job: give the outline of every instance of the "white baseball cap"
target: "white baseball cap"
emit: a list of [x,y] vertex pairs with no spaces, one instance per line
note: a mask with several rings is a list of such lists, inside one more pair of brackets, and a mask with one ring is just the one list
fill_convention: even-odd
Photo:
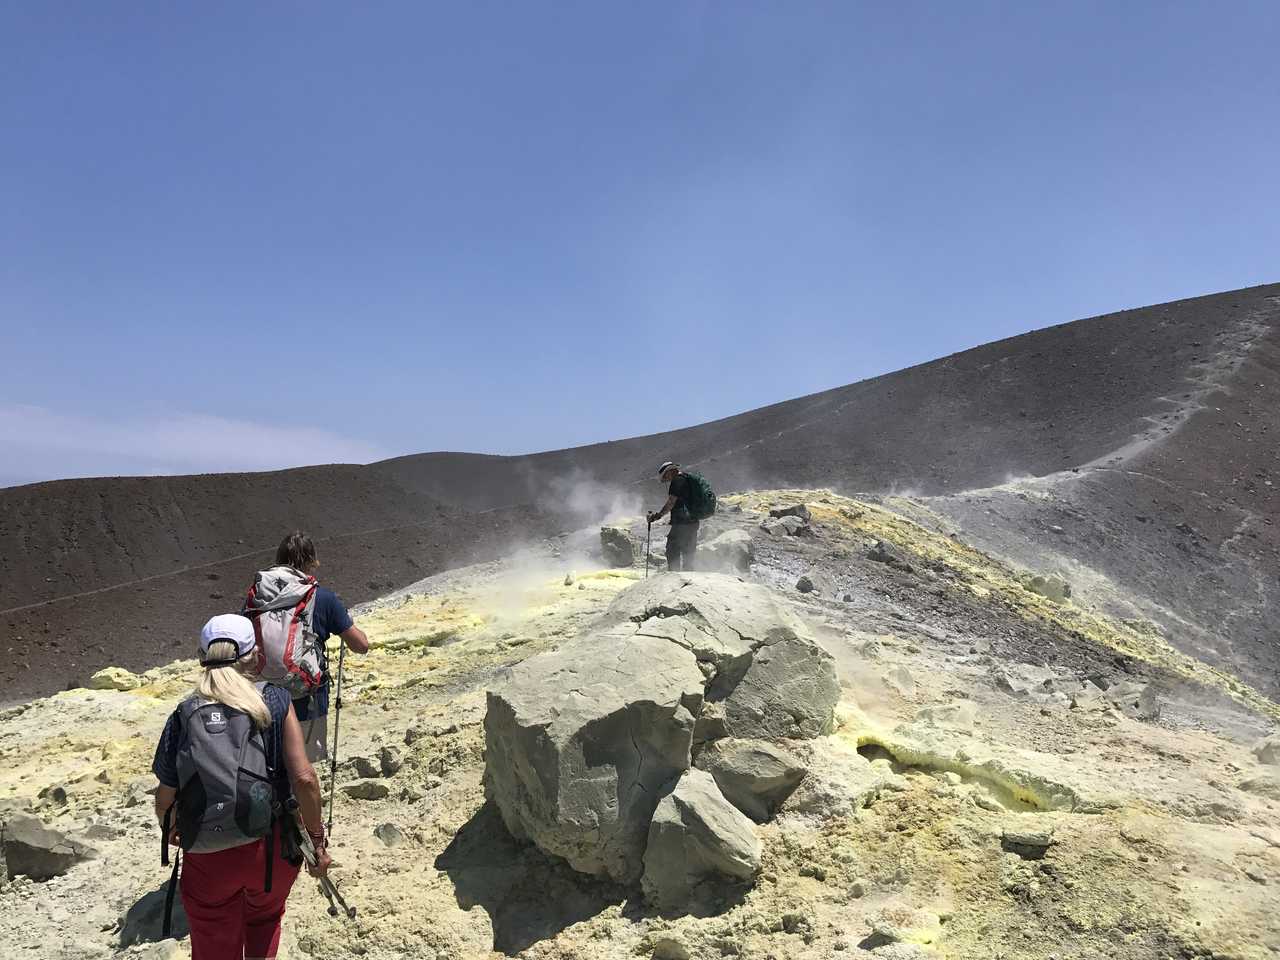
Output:
[[200,651],[203,662],[211,644],[220,640],[229,640],[235,643],[237,651],[236,660],[243,658],[254,650],[256,644],[255,631],[252,623],[248,618],[238,614],[223,614],[212,617],[203,627],[200,638]]

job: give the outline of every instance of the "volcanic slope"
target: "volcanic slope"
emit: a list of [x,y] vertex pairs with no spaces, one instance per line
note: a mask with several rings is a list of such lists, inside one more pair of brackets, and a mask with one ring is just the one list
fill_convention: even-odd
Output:
[[[738,580],[722,573],[663,573],[660,542],[654,569],[603,567],[598,530],[535,544],[513,556],[440,574],[354,610],[373,643],[368,655],[347,657],[332,839],[335,878],[358,913],[352,920],[329,916],[315,883],[301,877],[288,901],[281,956],[358,960],[596,960],[733,957],[790,960],[1094,960],[1271,960],[1280,949],[1280,736],[1264,740],[1280,710],[1240,682],[1172,650],[1149,624],[1122,621],[1037,592],[1031,579],[930,520],[913,521],[914,498],[853,499],[822,491],[778,490],[726,497],[706,534],[755,553]],[[511,835],[485,786],[495,757],[487,732],[491,712],[524,664],[583,650],[586,638],[619,642],[617,606],[634,615],[637,592],[672,626],[717,613],[714,598],[754,598],[725,622],[756,629],[775,615],[799,627],[832,656],[839,682],[830,732],[802,740],[761,734],[805,771],[768,822],[745,826],[760,846],[760,875],[746,886],[715,882],[715,899],[688,910],[649,902],[643,888],[577,872],[563,859]],[[75,960],[182,960],[191,956],[179,897],[175,942],[159,940],[168,871],[158,863],[150,761],[165,719],[196,678],[195,662],[183,660],[135,676],[115,673],[116,690],[77,689],[0,711],[0,839],[0,955]],[[608,782],[640,748],[625,711],[589,725],[582,782]],[[548,694],[572,717],[596,698],[567,685]],[[528,748],[551,756],[556,733],[529,726]],[[664,725],[650,693],[628,688],[627,700]],[[811,520],[789,528],[769,513],[802,507]],[[591,688],[602,676],[581,656],[580,678]],[[37,821],[60,833],[31,849]],[[633,539],[645,535],[642,516],[623,519]],[[700,722],[717,716],[695,695]],[[689,761],[715,750],[690,744]]]
[[354,602],[458,563],[493,556],[511,539],[533,538],[593,518],[546,514],[518,504],[573,502],[571,491],[585,482],[640,494],[658,460],[673,456],[707,474],[721,491],[786,486],[827,487],[842,492],[910,490],[986,548],[1028,567],[1060,569],[1089,602],[1155,619],[1181,649],[1237,672],[1269,694],[1277,693],[1280,605],[1274,574],[1280,554],[1274,479],[1280,464],[1274,438],[1280,430],[1280,284],[1115,313],[1040,330],[878,378],[670,433],[521,457],[434,453],[357,466],[316,467],[273,474],[67,481],[0,490],[0,630],[9,650],[0,667],[5,695],[47,692],[110,662],[139,667],[169,659],[175,597],[182,597],[184,628],[229,605],[283,528],[305,525],[322,538],[326,579]]

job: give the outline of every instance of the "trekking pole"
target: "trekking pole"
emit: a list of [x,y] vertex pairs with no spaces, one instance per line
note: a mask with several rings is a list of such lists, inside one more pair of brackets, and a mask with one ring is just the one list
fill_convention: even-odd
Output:
[[342,705],[342,691],[344,662],[346,643],[339,636],[340,646],[337,680],[334,703],[335,707],[335,715],[333,745],[330,757],[330,785],[326,834],[332,837],[333,809],[336,781],[340,720]]
[[647,527],[646,542],[646,554],[645,579],[649,576],[650,556],[651,530],[652,526],[652,521],[650,520]]
[[[319,886],[329,905],[328,910],[329,915],[335,917],[341,912],[349,919],[356,918],[356,909],[349,906],[334,880],[327,875],[316,878]],[[289,797],[288,807],[292,814],[298,830],[299,844],[303,857],[308,865],[314,867],[318,862],[318,857],[310,836],[302,819],[296,798]]]

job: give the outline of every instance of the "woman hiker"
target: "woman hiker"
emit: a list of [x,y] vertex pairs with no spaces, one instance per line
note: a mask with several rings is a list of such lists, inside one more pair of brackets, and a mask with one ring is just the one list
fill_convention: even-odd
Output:
[[152,767],[160,783],[154,801],[167,843],[178,844],[187,854],[181,873],[181,896],[191,930],[192,960],[253,960],[276,957],[286,900],[301,863],[292,829],[292,816],[284,811],[292,797],[316,852],[315,876],[323,876],[332,862],[325,848],[319,780],[306,756],[301,727],[285,691],[268,684],[252,682],[246,674],[254,669],[255,637],[252,622],[238,614],[214,616],[202,629],[199,646],[201,673],[196,689],[175,708],[162,733]]

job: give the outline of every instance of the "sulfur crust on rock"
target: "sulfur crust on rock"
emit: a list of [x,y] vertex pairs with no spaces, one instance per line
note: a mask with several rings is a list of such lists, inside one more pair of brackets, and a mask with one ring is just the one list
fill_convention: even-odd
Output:
[[[1058,603],[1024,588],[1022,577],[1007,566],[961,541],[931,530],[889,508],[824,491],[816,498],[812,491],[783,491],[722,498],[746,509],[762,510],[777,497],[806,497],[815,523],[834,525],[868,538],[889,540],[919,560],[946,566],[958,574],[976,596],[998,602],[1030,622],[1051,622],[1128,656],[1163,668],[1192,681],[1217,688],[1244,705],[1280,722],[1280,706],[1231,674],[1178,651],[1163,639],[1156,625],[1141,621],[1124,621],[1089,612],[1069,602]],[[912,502],[912,512],[927,512],[927,508]]]

